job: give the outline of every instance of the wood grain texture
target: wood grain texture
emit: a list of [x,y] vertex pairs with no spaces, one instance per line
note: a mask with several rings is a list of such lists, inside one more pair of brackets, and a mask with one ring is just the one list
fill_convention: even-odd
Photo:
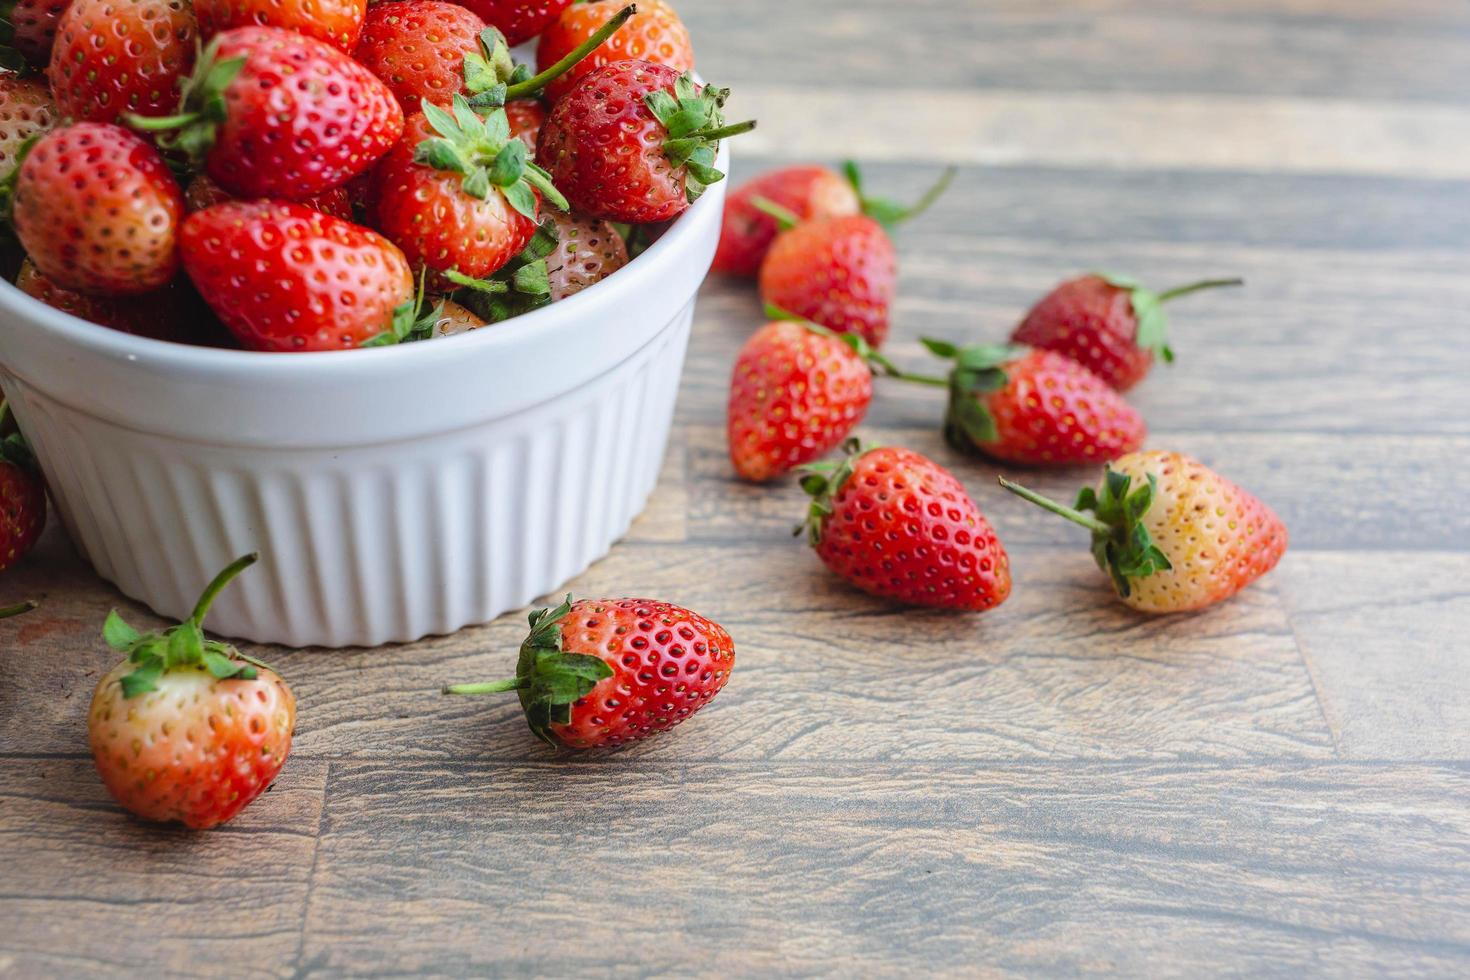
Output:
[[1465,669],[1466,627],[1470,622],[1470,554],[1406,552],[1371,556],[1352,554],[1298,554],[1284,566],[1277,582],[1304,654],[1309,660],[1324,712],[1343,756],[1350,758],[1409,759],[1470,759],[1470,670]]
[[1462,914],[1470,895],[1470,777],[1460,768],[1323,765],[1209,766],[1012,766],[832,764],[818,774],[800,765],[631,765],[619,769],[575,762],[549,766],[336,764],[307,925],[306,965],[326,977],[369,970],[552,975],[974,974],[987,971],[1172,975],[1283,973],[1298,969],[1345,975],[1399,969],[1446,975],[1470,968],[1470,925]]
[[294,757],[271,789],[228,826],[207,834],[153,827],[128,818],[111,802],[88,759],[33,759],[0,759],[0,952],[0,975],[20,977],[150,974],[179,976],[217,969],[239,976],[282,976],[299,951],[308,880],[312,869],[327,773],[326,763]]

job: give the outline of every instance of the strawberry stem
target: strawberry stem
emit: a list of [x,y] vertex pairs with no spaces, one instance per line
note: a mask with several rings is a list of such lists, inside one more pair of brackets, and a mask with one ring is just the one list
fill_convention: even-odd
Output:
[[758,210],[776,220],[780,231],[787,231],[797,226],[801,222],[801,218],[794,212],[764,197],[757,195],[750,199],[750,204]]
[[1114,533],[1114,529],[1104,522],[1070,507],[1061,504],[1025,487],[1000,476],[997,481],[1005,489],[1051,512],[1061,516],[1098,534],[1110,536]]
[[1241,278],[1225,278],[1223,279],[1209,279],[1199,281],[1171,289],[1158,294],[1159,301],[1163,302],[1198,291],[1215,288],[1235,286],[1243,286],[1245,281]]
[[583,60],[625,24],[637,11],[636,4],[630,4],[621,10],[597,31],[564,57],[530,79],[507,87],[505,93],[506,100],[527,97],[538,93],[548,84]]
[[695,131],[685,138],[696,139],[708,142],[712,142],[740,135],[754,130],[757,126],[757,121],[752,119],[711,129]]
[[124,119],[129,127],[136,130],[146,132],[161,132],[179,129],[198,121],[203,115],[198,112],[187,112],[171,116],[155,117],[148,117],[130,113],[124,114]]
[[220,593],[238,574],[258,561],[260,557],[258,553],[251,553],[236,560],[218,574],[206,588],[199,600],[189,620],[195,627],[201,627],[211,605]]
[[529,686],[529,682],[519,678],[513,678],[495,682],[472,683],[447,686],[442,689],[442,693],[448,695],[482,695],[502,693],[524,689]]
[[19,604],[4,608],[0,608],[0,620],[23,614],[38,607],[38,602],[34,600],[29,600]]

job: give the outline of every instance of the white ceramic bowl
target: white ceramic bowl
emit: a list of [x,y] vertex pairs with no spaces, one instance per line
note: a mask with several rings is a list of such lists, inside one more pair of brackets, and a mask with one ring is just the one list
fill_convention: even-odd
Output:
[[406,641],[490,620],[556,589],[607,553],[645,505],[662,465],[697,293],[717,245],[726,183],[715,184],[648,251],[605,281],[557,304],[469,334],[399,347],[325,353],[269,354],[198,348],[139,338],[80,320],[0,284],[0,383],[35,450],[70,536],[101,576],[164,616],[186,617],[204,582],[236,556],[258,549],[263,560],[221,596],[209,619],[212,632],[259,642],[335,647]]

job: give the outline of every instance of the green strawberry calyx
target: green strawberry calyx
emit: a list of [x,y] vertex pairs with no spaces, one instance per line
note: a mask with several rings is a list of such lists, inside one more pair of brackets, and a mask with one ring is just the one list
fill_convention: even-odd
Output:
[[906,205],[889,199],[867,196],[864,190],[864,179],[858,166],[852,159],[843,162],[843,174],[858,196],[862,213],[889,228],[910,220],[925,212],[945,193],[957,174],[957,167],[948,166],[931,187],[913,205]]
[[1144,287],[1135,278],[1105,273],[1094,273],[1110,285],[1128,291],[1137,326],[1134,340],[1137,347],[1151,351],[1166,363],[1174,362],[1174,353],[1167,342],[1167,318],[1163,303],[1188,294],[1208,289],[1244,285],[1242,278],[1226,278],[1201,280],[1161,292],[1154,292]]
[[474,279],[455,270],[445,271],[444,277],[459,288],[454,292],[454,299],[489,323],[500,322],[549,304],[551,300],[551,289],[546,260],[559,246],[560,238],[556,223],[548,217],[541,222],[527,246],[504,266],[485,279]]
[[444,316],[445,302],[441,299],[425,313],[426,297],[425,287],[427,268],[420,270],[419,282],[413,297],[396,307],[387,330],[363,342],[360,346],[365,348],[387,346],[429,339],[433,336],[434,330]]
[[1157,479],[1149,473],[1146,482],[1134,488],[1131,477],[1108,467],[1105,471],[1100,490],[1091,486],[1081,488],[1072,507],[1065,506],[1003,477],[999,477],[999,485],[1018,496],[1091,530],[1093,534],[1092,553],[1099,567],[1109,574],[1118,594],[1126,599],[1130,594],[1132,580],[1173,568],[1168,556],[1155,545],[1143,519],[1151,507],[1157,493]]
[[151,117],[126,112],[121,119],[133,129],[156,135],[155,140],[162,150],[182,152],[196,167],[213,147],[219,126],[226,121],[228,113],[225,91],[234,82],[246,63],[244,56],[222,60],[217,57],[221,36],[216,36],[200,55],[194,72],[183,82],[179,111],[171,116]]
[[637,11],[637,6],[631,4],[623,8],[600,28],[565,56],[540,73],[533,75],[527,66],[515,63],[505,36],[492,26],[481,33],[478,40],[478,51],[466,54],[463,60],[463,70],[469,105],[478,111],[504,106],[508,101],[519,98],[530,98],[539,94],[554,80],[564,74],[598,48],[623,26]]
[[834,511],[835,499],[852,475],[857,462],[864,454],[881,447],[877,444],[867,444],[856,438],[845,440],[841,448],[844,458],[807,464],[796,469],[801,487],[812,499],[805,519],[793,530],[793,536],[806,535],[810,544],[814,547],[820,543],[826,519]]
[[259,560],[259,554],[253,553],[236,560],[216,576],[204,591],[189,619],[161,633],[141,634],[125,622],[115,609],[109,614],[103,628],[103,637],[109,647],[128,656],[135,669],[121,678],[122,696],[129,698],[157,689],[157,683],[167,672],[176,668],[201,665],[217,680],[253,680],[258,676],[256,668],[268,668],[263,662],[240,653],[233,647],[220,641],[205,639],[202,623],[216,597],[238,574]]
[[686,72],[675,81],[673,94],[660,88],[644,96],[644,103],[667,131],[663,146],[666,158],[675,169],[685,169],[686,198],[692,203],[699,198],[707,187],[724,179],[725,174],[714,167],[720,140],[749,132],[757,126],[753,119],[726,126],[722,110],[731,90],[708,85],[700,87],[691,72]]
[[955,362],[947,380],[918,376],[906,376],[905,380],[947,386],[949,393],[944,429],[947,442],[961,451],[972,452],[977,448],[998,441],[999,434],[994,417],[988,409],[985,396],[1001,389],[1008,383],[1007,365],[1025,353],[1026,347],[1009,344],[982,344],[962,346],[944,340],[921,338],[923,345],[935,356]]
[[572,598],[569,593],[560,605],[535,611],[529,617],[530,632],[521,644],[515,678],[493,682],[455,685],[443,688],[443,694],[476,695],[517,692],[529,726],[536,736],[554,747],[558,745],[550,726],[570,724],[572,704],[590,694],[599,682],[613,676],[614,670],[598,656],[564,652],[562,637],[562,622],[571,610]]
[[31,473],[38,472],[38,466],[33,452],[28,442],[16,426],[14,431],[6,433],[6,429],[11,427],[13,418],[8,400],[0,398],[0,462],[4,462]]
[[18,0],[0,0],[0,68],[21,75],[30,74],[39,70],[30,65],[14,44],[15,38],[14,11]]
[[430,126],[438,135],[423,140],[415,149],[414,160],[420,165],[462,175],[461,188],[469,197],[485,200],[497,189],[517,212],[534,220],[537,214],[537,194],[560,210],[568,210],[567,201],[555,187],[548,172],[529,160],[527,146],[519,139],[511,136],[509,123],[504,108],[493,108],[482,117],[473,110],[463,95],[454,94],[451,113],[424,99],[422,110]]

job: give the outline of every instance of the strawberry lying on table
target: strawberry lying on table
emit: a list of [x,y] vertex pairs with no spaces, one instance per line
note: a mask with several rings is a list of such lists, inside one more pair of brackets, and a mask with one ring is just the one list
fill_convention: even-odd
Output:
[[1119,598],[1140,612],[1163,613],[1197,610],[1227,599],[1274,568],[1286,550],[1289,533],[1274,511],[1255,496],[1191,458],[1178,453],[1157,450],[1130,454],[1109,464],[1097,486],[1083,488],[1070,508],[1005,479],[999,481],[1006,489],[1093,532],[1093,554],[1100,568],[1109,574]]
[[472,695],[517,692],[532,732],[550,745],[580,749],[617,746],[668,731],[687,720],[711,701],[728,682],[735,663],[734,641],[721,626],[697,614],[665,602],[641,599],[576,600],[569,596],[558,608],[538,610],[530,616],[531,631],[522,645],[515,677],[504,681],[446,687],[445,694]]
[[295,725],[296,703],[290,688],[273,670],[222,642],[205,639],[201,625],[215,597],[234,577],[258,559],[252,554],[232,563],[207,586],[190,619],[162,633],[138,634],[113,611],[103,628],[107,645],[128,656],[98,682],[88,714],[89,740],[96,767],[111,795],[127,810],[150,821],[179,821],[191,829],[206,829],[228,821],[270,787],[288,757]]

